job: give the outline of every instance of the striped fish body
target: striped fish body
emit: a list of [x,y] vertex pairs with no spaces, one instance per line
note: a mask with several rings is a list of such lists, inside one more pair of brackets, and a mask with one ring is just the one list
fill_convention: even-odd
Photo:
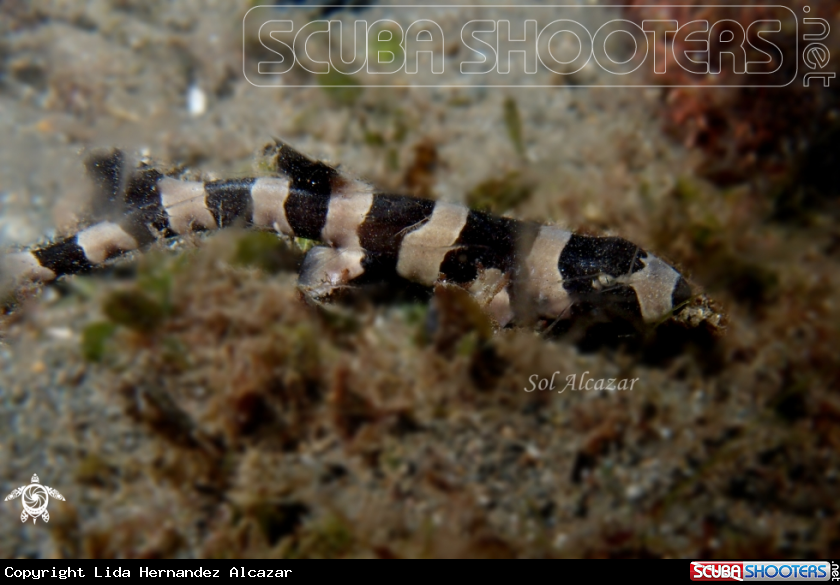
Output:
[[493,215],[454,204],[376,192],[366,183],[350,178],[322,162],[310,160],[283,142],[267,146],[264,153],[276,167],[276,176],[203,182],[178,180],[146,167],[128,170],[122,152],[91,158],[86,164],[103,202],[123,209],[120,217],[112,221],[101,221],[64,240],[1,258],[3,273],[17,280],[49,281],[64,275],[88,271],[111,258],[144,247],[160,238],[225,227],[238,223],[323,243],[307,252],[301,270],[298,287],[308,298],[319,301],[329,299],[336,291],[370,282],[402,279],[430,287],[442,282],[467,289],[498,325],[568,317],[575,304],[621,308],[631,318],[650,324],[664,319],[691,298],[690,286],[675,268],[622,238],[580,235],[560,229]]

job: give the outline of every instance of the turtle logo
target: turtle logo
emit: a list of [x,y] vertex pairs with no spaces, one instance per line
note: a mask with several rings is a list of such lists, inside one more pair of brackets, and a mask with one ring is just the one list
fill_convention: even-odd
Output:
[[65,498],[56,490],[48,486],[40,485],[38,475],[34,474],[31,479],[31,484],[26,486],[22,486],[15,489],[5,498],[6,502],[22,496],[23,511],[21,514],[21,520],[24,524],[31,515],[34,524],[39,516],[43,518],[44,522],[49,522],[49,515],[47,508],[50,496],[58,500],[65,501]]

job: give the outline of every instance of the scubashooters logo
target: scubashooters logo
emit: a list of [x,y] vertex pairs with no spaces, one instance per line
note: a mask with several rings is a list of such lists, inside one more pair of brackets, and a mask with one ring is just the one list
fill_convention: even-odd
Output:
[[40,485],[38,475],[34,473],[31,479],[31,484],[14,489],[4,500],[9,501],[21,497],[22,499],[23,511],[20,517],[22,522],[26,522],[29,517],[33,518],[33,523],[36,523],[37,518],[41,517],[44,522],[49,522],[50,517],[47,508],[50,497],[58,500],[65,501],[65,498],[56,490],[48,486]]
[[[314,18],[316,6],[305,10],[271,6],[256,6],[243,17],[243,73],[251,84],[262,87],[375,85],[464,87],[473,86],[536,86],[548,83],[551,76],[572,76],[586,69],[597,69],[606,74],[576,79],[575,85],[626,86],[648,86],[651,79],[659,81],[656,87],[680,85],[778,87],[789,85],[797,78],[799,60],[797,15],[787,7],[776,5],[740,6],[740,19],[722,18],[714,21],[690,16],[689,8],[712,10],[716,6],[659,6],[664,17],[651,19],[644,6],[389,6],[388,18],[364,19],[365,12],[333,13],[330,18]],[[794,48],[782,39],[794,32]],[[811,52],[812,59],[824,56],[816,46]]]
[[690,571],[690,577],[692,581],[792,581],[796,582],[819,581],[826,581],[830,580],[831,571],[829,562],[821,561],[692,561]]

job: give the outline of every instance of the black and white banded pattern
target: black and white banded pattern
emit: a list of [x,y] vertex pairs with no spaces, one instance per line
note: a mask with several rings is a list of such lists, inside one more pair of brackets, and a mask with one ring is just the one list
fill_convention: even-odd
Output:
[[160,238],[240,224],[323,243],[306,253],[299,280],[299,288],[311,299],[324,300],[341,288],[366,282],[404,279],[429,287],[442,282],[458,285],[468,290],[501,327],[513,322],[563,318],[577,302],[596,306],[620,302],[642,321],[654,324],[670,315],[692,297],[688,283],[675,268],[622,238],[580,235],[552,226],[543,226],[473,210],[454,204],[376,192],[367,184],[348,177],[324,163],[312,161],[284,143],[267,145],[265,152],[276,170],[275,176],[202,182],[180,180],[146,167],[128,169],[124,155],[118,151],[88,160],[87,167],[102,201],[121,210],[116,220],[98,222],[65,240],[1,258],[2,273],[19,281],[49,281],[68,274],[85,272],[118,255],[141,248]]

